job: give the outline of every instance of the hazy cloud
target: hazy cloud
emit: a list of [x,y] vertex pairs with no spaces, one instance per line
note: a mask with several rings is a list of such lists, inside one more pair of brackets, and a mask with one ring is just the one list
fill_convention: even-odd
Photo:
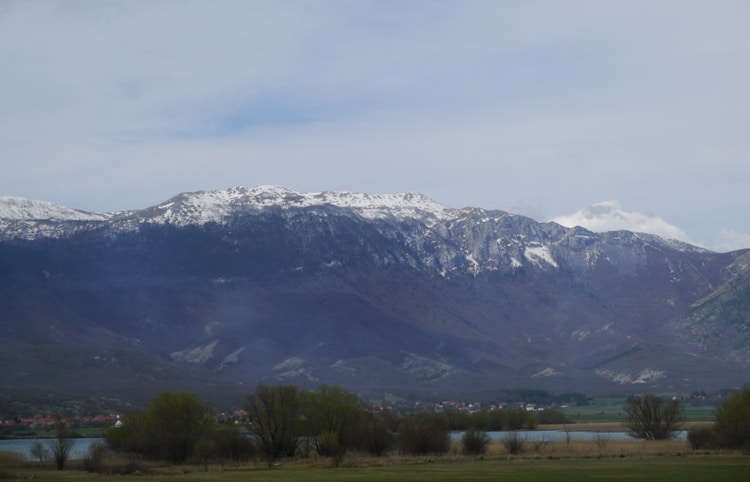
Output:
[[624,230],[653,234],[669,239],[674,239],[686,242],[692,242],[684,231],[657,216],[638,212],[631,212],[623,210],[617,201],[607,201],[593,204],[570,215],[555,217],[552,221],[567,227],[580,226],[595,232],[602,232]]
[[750,233],[741,233],[731,230],[721,230],[716,239],[712,245],[713,249],[722,252],[727,252],[737,250],[750,248]]

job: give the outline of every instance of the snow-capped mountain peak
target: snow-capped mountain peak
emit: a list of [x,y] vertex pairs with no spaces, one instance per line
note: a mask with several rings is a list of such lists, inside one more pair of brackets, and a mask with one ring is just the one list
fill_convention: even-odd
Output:
[[369,218],[382,218],[391,216],[405,218],[428,216],[440,218],[444,216],[449,209],[446,207],[419,193],[406,192],[395,194],[374,194],[343,192],[333,192],[330,191],[305,195],[315,204],[329,204],[339,207],[351,208],[364,217]]
[[94,213],[73,209],[50,202],[30,199],[21,197],[7,196],[0,196],[0,220],[15,221],[97,221],[109,219],[110,216],[106,214]]
[[275,207],[283,209],[330,205],[349,209],[363,217],[371,219],[394,218],[414,218],[418,217],[437,218],[444,216],[449,209],[421,194],[408,192],[396,194],[373,194],[331,191],[312,193],[300,193],[281,186],[273,185],[264,185],[252,188],[238,186],[220,190],[182,193],[157,206],[150,208],[150,222],[164,222],[177,225],[200,224],[211,222],[221,222],[235,212],[246,210],[254,211]]

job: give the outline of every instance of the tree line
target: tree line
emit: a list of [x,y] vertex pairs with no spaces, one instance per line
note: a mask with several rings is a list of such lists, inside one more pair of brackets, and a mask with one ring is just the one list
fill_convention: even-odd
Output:
[[334,465],[339,465],[348,452],[354,450],[376,456],[395,450],[408,454],[442,453],[449,449],[451,431],[468,430],[479,432],[502,430],[532,429],[539,423],[553,423],[565,421],[561,412],[550,410],[536,414],[520,408],[470,413],[458,410],[436,413],[412,413],[399,416],[387,410],[370,410],[365,402],[356,395],[336,386],[321,385],[316,391],[303,390],[291,385],[259,385],[246,397],[244,408],[248,415],[246,423],[216,424],[207,405],[191,393],[165,392],[153,400],[144,411],[130,414],[121,426],[109,429],[104,435],[108,448],[115,451],[140,455],[145,458],[165,460],[178,464],[191,460],[205,460],[216,458],[239,460],[254,457],[263,458],[270,467],[282,458],[313,453],[331,459]]
[[[244,460],[260,457],[271,467],[285,457],[317,455],[329,458],[337,467],[348,452],[355,451],[379,456],[396,450],[404,454],[445,453],[450,448],[450,431],[465,431],[461,444],[465,454],[480,454],[485,450],[489,441],[486,431],[532,429],[539,423],[566,423],[564,415],[558,411],[529,412],[521,408],[470,413],[461,411],[421,412],[398,415],[386,410],[370,410],[361,398],[339,387],[323,385],[314,391],[303,390],[291,385],[260,385],[245,398],[246,420],[241,423],[217,423],[208,406],[192,393],[166,392],[153,399],[146,409],[128,416],[122,426],[109,429],[105,434],[106,446],[99,449],[137,455],[146,459],[165,460],[175,464],[197,461],[207,464],[209,460]],[[684,416],[680,400],[663,399],[651,393],[630,398],[625,406],[625,425],[633,437],[647,439],[668,439],[683,429]],[[693,448],[750,448],[750,385],[743,391],[731,396],[717,411],[714,426],[701,435],[711,441],[695,444],[697,431],[689,430],[688,437]]]

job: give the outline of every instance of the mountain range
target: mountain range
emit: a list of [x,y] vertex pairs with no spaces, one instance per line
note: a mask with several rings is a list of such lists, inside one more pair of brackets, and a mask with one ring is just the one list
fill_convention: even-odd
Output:
[[476,208],[451,209],[415,193],[380,195],[342,192],[298,193],[277,185],[180,194],[158,205],[134,211],[91,213],[28,198],[0,197],[0,391],[11,397],[29,393],[71,396],[149,397],[169,388],[223,396],[252,390],[257,383],[336,384],[369,397],[488,396],[511,387],[592,393],[674,392],[739,386],[750,379],[750,250],[720,253],[648,234],[623,231],[600,233],[535,220],[501,211]]

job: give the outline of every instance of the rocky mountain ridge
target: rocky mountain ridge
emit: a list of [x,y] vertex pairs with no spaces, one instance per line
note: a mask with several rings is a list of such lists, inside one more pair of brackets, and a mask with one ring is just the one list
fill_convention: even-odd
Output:
[[39,388],[58,378],[66,389],[114,391],[112,375],[124,386],[143,391],[170,384],[195,388],[251,386],[259,381],[286,381],[302,384],[336,383],[365,392],[485,392],[508,386],[590,391],[705,388],[741,384],[750,366],[749,251],[718,253],[651,235],[624,231],[597,233],[480,208],[450,209],[418,194],[297,193],[276,185],[181,194],[148,209],[114,213],[87,213],[40,202],[0,196],[0,308],[4,314],[2,335],[4,366],[14,367],[7,388]]

